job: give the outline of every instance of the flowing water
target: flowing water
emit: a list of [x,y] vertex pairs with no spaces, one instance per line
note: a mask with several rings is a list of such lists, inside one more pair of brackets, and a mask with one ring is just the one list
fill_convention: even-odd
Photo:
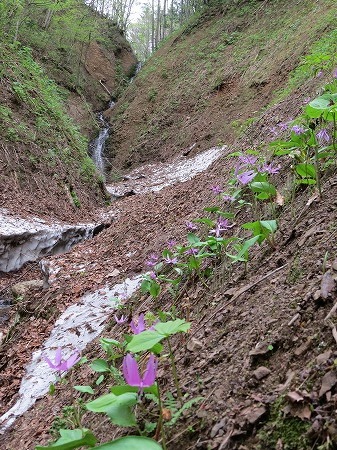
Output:
[[[98,170],[103,177],[105,176],[105,160],[104,155],[105,143],[109,136],[109,132],[110,128],[108,122],[104,118],[103,113],[100,113],[98,117],[100,124],[100,131],[98,137],[92,141],[89,145],[89,153],[95,164]],[[111,101],[109,105],[109,109],[111,109],[115,106],[115,102]]]
[[[69,307],[56,322],[50,335],[39,350],[33,353],[31,362],[26,368],[26,373],[22,380],[19,392],[19,399],[0,419],[1,432],[5,431],[16,419],[30,408],[36,401],[47,393],[50,385],[55,381],[55,372],[50,369],[42,357],[46,356],[52,360],[58,347],[62,348],[63,356],[66,360],[75,350],[82,351],[95,338],[103,331],[105,322],[118,304],[110,300],[117,296],[127,299],[137,290],[141,282],[142,275],[132,278],[127,278],[123,283],[94,292],[83,297],[80,302]],[[17,268],[32,257],[32,253],[39,255],[49,253],[53,248],[57,254],[68,249],[76,242],[92,236],[98,226],[91,224],[74,226],[48,225],[39,219],[27,221],[17,218],[9,218],[4,211],[0,211],[5,219],[2,223],[2,227],[7,231],[7,235],[14,234],[14,239],[8,241],[1,256],[1,227],[0,231],[0,270]],[[188,180],[205,170],[222,155],[226,146],[212,148],[191,158],[180,156],[169,163],[149,164],[135,170],[125,177],[125,181],[106,187],[113,197],[123,196],[129,191],[140,194],[152,191],[158,191],[169,185]],[[105,169],[104,146],[109,133],[109,127],[101,113],[100,118],[102,125],[99,135],[91,144],[90,153],[98,169],[104,177]],[[114,106],[113,101],[110,107]]]

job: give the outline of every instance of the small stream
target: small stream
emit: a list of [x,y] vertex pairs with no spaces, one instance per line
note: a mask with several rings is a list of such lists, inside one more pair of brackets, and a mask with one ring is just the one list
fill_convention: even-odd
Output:
[[[76,304],[69,307],[56,322],[49,337],[38,351],[34,352],[21,383],[18,400],[0,419],[1,434],[12,425],[14,421],[31,407],[37,399],[43,397],[48,391],[50,384],[55,381],[55,373],[48,366],[42,357],[46,356],[52,360],[58,347],[62,348],[64,358],[68,357],[76,350],[81,351],[103,331],[107,319],[118,305],[110,300],[117,296],[127,299],[137,290],[141,282],[142,275],[132,278],[126,278],[123,283],[111,287],[107,286],[99,291],[86,295]],[[76,243],[93,236],[102,229],[102,224],[85,224],[73,225],[57,224],[49,225],[37,217],[29,221],[11,216],[4,210],[0,210],[0,271],[16,270],[26,262],[34,260],[46,254],[57,254],[67,251]],[[178,156],[168,163],[148,164],[138,168],[124,177],[124,181],[106,187],[111,194],[113,198],[122,197],[130,192],[134,194],[141,194],[158,191],[168,186],[188,180],[205,170],[222,155],[226,146],[212,148],[193,157]],[[89,152],[101,174],[105,175],[104,145],[109,135],[109,125],[100,113],[101,128],[98,137],[91,142]],[[109,108],[115,107],[113,101]]]
[[[99,134],[89,145],[89,154],[93,160],[98,170],[103,177],[105,177],[105,171],[106,167],[104,155],[105,143],[109,136],[110,129],[109,124],[104,117],[103,112],[101,112],[98,117],[100,124],[100,130]],[[112,100],[109,105],[109,109],[113,109],[116,103]]]

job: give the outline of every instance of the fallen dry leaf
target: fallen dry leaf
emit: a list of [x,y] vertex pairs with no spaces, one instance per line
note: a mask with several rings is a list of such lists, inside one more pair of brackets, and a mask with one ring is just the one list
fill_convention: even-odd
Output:
[[287,393],[287,397],[290,401],[295,402],[299,402],[304,400],[304,398],[299,394],[295,391],[294,391]]
[[319,397],[321,397],[327,392],[331,390],[333,386],[337,383],[337,376],[335,371],[332,371],[328,372],[323,376],[322,381],[321,388],[319,393]]

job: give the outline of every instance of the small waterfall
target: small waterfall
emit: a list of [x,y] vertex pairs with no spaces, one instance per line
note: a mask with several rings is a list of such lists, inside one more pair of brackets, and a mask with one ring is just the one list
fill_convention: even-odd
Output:
[[[109,136],[109,132],[110,128],[108,123],[104,117],[103,112],[101,112],[98,117],[101,125],[99,134],[97,138],[92,141],[89,145],[89,153],[101,175],[105,176],[105,169],[104,152],[105,142]],[[112,109],[115,105],[115,101],[111,101],[108,109]]]

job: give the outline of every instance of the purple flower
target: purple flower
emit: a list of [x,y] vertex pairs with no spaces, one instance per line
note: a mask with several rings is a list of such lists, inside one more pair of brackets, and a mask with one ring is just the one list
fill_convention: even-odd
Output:
[[254,170],[250,170],[250,171],[243,172],[237,175],[237,178],[240,183],[244,185],[245,185],[252,181],[256,175],[256,173]]
[[239,160],[243,163],[247,165],[254,165],[256,162],[257,161],[257,157],[256,156],[248,155],[241,155],[243,156],[239,156]]
[[221,187],[217,185],[215,185],[211,187],[212,192],[216,195],[218,195],[222,193],[223,192]]
[[122,324],[126,322],[127,320],[127,316],[126,318],[123,314],[119,319],[115,314],[114,317],[114,318],[117,324]]
[[337,78],[337,67],[333,72],[333,77],[336,78]]
[[276,125],[281,129],[279,130],[284,131],[288,129],[288,124],[286,123],[280,123]]
[[166,256],[164,259],[164,261],[168,264],[174,264],[178,263],[178,259],[175,257],[171,258],[170,256]]
[[310,102],[311,98],[310,97],[306,97],[303,101],[304,104],[306,104]]
[[185,223],[188,230],[191,231],[196,231],[198,228],[194,223],[190,221],[186,221]]
[[200,251],[196,248],[191,248],[185,251],[186,256],[187,255],[192,255],[194,256],[198,254],[199,252]]
[[330,137],[326,129],[324,128],[320,130],[316,135],[317,140],[320,145],[325,145],[323,144],[329,143],[330,139]]
[[317,78],[319,78],[323,76],[323,72],[321,69],[316,75]]
[[225,194],[226,195],[223,195],[222,199],[225,201],[229,201],[231,202],[235,200],[235,198],[229,195]]
[[278,130],[274,127],[270,127],[269,129],[272,134],[276,136],[277,134],[278,136]]
[[143,388],[152,386],[155,382],[157,366],[157,362],[153,354],[150,355],[143,377],[141,377],[138,369],[138,365],[136,360],[129,353],[124,357],[123,364],[123,374],[126,381],[128,385],[138,387],[142,390]]
[[157,279],[157,276],[155,272],[151,271],[149,274],[150,278],[154,280]]
[[146,265],[150,267],[155,267],[158,262],[159,256],[153,253],[149,256],[149,260],[146,261]]
[[136,325],[136,323],[133,319],[130,323],[130,326],[132,331],[134,334],[138,334],[146,330],[144,315],[145,314],[140,314],[138,319],[138,323]]
[[230,225],[228,219],[220,218],[218,218],[217,223],[215,229],[211,230],[210,229],[210,233],[215,234],[216,238],[220,237],[223,232],[226,231],[234,225]]
[[270,174],[278,174],[280,170],[280,166],[274,166],[271,164],[266,164],[266,163],[259,169],[261,173],[262,172],[266,172]]
[[306,131],[304,127],[299,125],[295,125],[292,127],[292,131],[297,135],[303,134]]
[[70,356],[67,360],[62,359],[62,351],[60,347],[56,350],[55,357],[55,363],[53,363],[46,357],[43,358],[47,363],[50,368],[61,372],[62,371],[66,371],[73,367],[80,359],[78,350]]
[[176,246],[177,242],[173,239],[170,239],[167,243],[167,244],[169,248],[174,248],[172,247]]

